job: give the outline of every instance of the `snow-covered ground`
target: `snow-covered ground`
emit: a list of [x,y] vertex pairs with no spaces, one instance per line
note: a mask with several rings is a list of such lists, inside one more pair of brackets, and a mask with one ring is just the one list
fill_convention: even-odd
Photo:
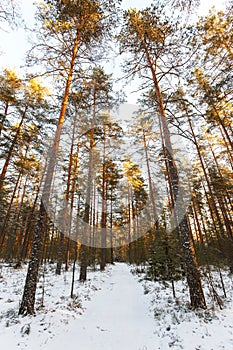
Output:
[[[35,317],[22,317],[17,315],[27,269],[26,264],[22,269],[16,270],[6,264],[2,264],[0,272],[0,343],[2,349],[15,350],[36,349],[57,350],[64,350],[68,347],[81,350],[156,350],[163,349],[208,350],[233,349],[233,323],[232,282],[231,277],[224,273],[224,279],[227,295],[224,309],[220,311],[212,299],[211,289],[206,285],[205,290],[208,303],[208,309],[194,312],[188,308],[188,293],[186,281],[175,282],[176,300],[172,295],[171,285],[148,281],[143,279],[143,275],[131,274],[132,267],[122,263],[118,263],[114,266],[108,266],[105,272],[93,271],[88,272],[88,281],[84,284],[78,282],[78,269],[76,274],[75,289],[76,298],[72,300],[70,296],[71,272],[64,273],[60,276],[54,276],[55,265],[46,265],[45,278],[41,276],[37,296],[37,313]],[[221,296],[219,276],[215,275],[215,286]],[[44,287],[44,307],[40,306],[43,294],[43,283]]]

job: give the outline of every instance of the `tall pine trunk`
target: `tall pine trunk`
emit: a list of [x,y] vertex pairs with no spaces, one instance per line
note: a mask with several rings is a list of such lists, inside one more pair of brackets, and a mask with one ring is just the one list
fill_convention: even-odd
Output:
[[49,201],[50,193],[58,151],[61,133],[65,117],[74,68],[76,58],[79,44],[79,35],[77,31],[77,34],[72,51],[72,56],[71,60],[61,107],[61,109],[56,131],[55,138],[47,169],[44,187],[40,205],[39,216],[35,231],[28,269],[22,301],[19,310],[19,314],[24,315],[30,314],[31,315],[35,313],[34,304],[35,306],[35,296],[39,270],[39,266],[42,254],[42,249],[47,223],[47,215],[45,206]]
[[174,158],[169,129],[162,97],[155,68],[148,51],[144,46],[147,59],[151,72],[153,80],[159,114],[166,151],[166,159],[167,157],[169,175],[171,180],[172,188],[172,196],[174,200],[174,213],[177,219],[183,253],[187,279],[189,290],[191,305],[194,309],[200,307],[204,308],[206,307],[204,295],[201,282],[200,274],[191,239],[191,234],[189,224],[188,226],[187,214],[184,210],[183,205],[183,196],[182,196],[178,173]]
[[90,146],[90,152],[89,154],[87,184],[86,196],[84,213],[84,217],[83,221],[84,221],[82,237],[82,243],[80,249],[80,268],[79,281],[86,282],[87,274],[87,267],[88,263],[87,259],[88,259],[87,255],[89,250],[87,241],[88,227],[90,227],[90,212],[91,194],[93,179],[93,152],[95,144],[94,140],[95,134],[95,129],[96,107],[96,89],[94,81],[93,89],[94,94],[93,109],[93,113],[91,125]]
[[101,254],[100,269],[102,272],[105,268],[106,262],[106,236],[107,216],[107,207],[106,209],[107,203],[107,192],[106,171],[106,126],[104,123],[104,128],[103,143],[104,141],[103,150],[103,158],[102,179],[102,200],[101,221]]
[[148,176],[149,190],[150,199],[152,204],[153,212],[153,223],[157,231],[159,228],[158,218],[156,204],[155,200],[154,189],[151,174],[150,164],[149,159],[147,143],[146,139],[146,135],[144,127],[143,128],[142,130],[143,134],[143,144],[145,152],[146,160],[147,172]]

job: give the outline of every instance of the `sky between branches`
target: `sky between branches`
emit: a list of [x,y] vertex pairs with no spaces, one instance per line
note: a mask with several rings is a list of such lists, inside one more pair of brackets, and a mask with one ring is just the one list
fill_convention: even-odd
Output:
[[[26,52],[30,47],[30,43],[27,41],[30,34],[25,32],[24,28],[19,26],[19,28],[15,30],[5,27],[0,33],[1,37],[0,46],[0,69],[7,68],[14,69],[19,73],[25,63],[25,56]],[[33,28],[35,8],[33,1],[25,0],[20,0],[19,2],[25,24],[31,28]],[[224,0],[202,0],[198,12],[199,15],[206,15],[211,7],[214,6],[219,10],[224,9]],[[123,9],[127,9],[131,7],[139,9],[150,5],[153,1],[149,0],[123,0],[122,5]],[[134,84],[130,84],[125,88],[127,91],[128,99],[128,103],[136,104],[135,103],[140,94],[131,92],[135,90]],[[120,69],[118,60],[114,60],[106,66],[107,72],[119,76]]]

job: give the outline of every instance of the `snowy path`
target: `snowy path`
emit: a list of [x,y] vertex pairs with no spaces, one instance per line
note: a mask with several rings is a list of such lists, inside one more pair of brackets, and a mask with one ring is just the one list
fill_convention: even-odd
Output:
[[[105,272],[95,271],[88,271],[88,281],[82,285],[78,281],[78,270],[76,274],[75,291],[85,311],[81,310],[75,299],[71,301],[69,294],[72,270],[59,276],[54,274],[55,266],[48,265],[45,281],[45,291],[44,308],[37,309],[36,317],[30,316],[24,317],[18,316],[18,306],[22,293],[27,267],[16,271],[6,264],[3,268],[0,277],[0,343],[2,348],[10,350],[64,350],[68,349],[79,350],[223,350],[233,349],[233,303],[232,278],[228,272],[224,272],[224,279],[228,297],[224,310],[214,310],[210,309],[194,312],[187,308],[188,292],[185,281],[176,281],[176,288],[177,300],[173,301],[171,288],[160,283],[146,280],[139,284],[138,277],[132,275],[130,271],[132,267],[122,263],[112,266],[108,265]],[[40,299],[43,292],[42,285],[43,281],[39,281],[37,292],[37,308],[40,304]],[[208,298],[208,287],[205,285],[205,294]],[[218,281],[218,274],[216,274],[215,280]],[[209,296],[209,306],[211,301]]]
[[107,279],[103,285],[101,290],[96,293],[89,304],[84,314],[77,320],[72,322],[67,333],[59,336],[50,343],[49,349],[54,350],[64,350],[68,344],[77,345],[77,349],[86,350],[158,350],[159,346],[154,332],[155,324],[153,316],[150,312],[143,292],[143,288],[134,278],[130,271],[128,266],[124,264],[117,264],[113,269],[111,277]]

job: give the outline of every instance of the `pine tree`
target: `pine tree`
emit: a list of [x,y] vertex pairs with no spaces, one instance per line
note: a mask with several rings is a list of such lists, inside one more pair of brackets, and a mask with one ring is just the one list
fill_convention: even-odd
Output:
[[155,105],[159,115],[159,121],[164,142],[164,149],[166,158],[168,174],[171,180],[171,192],[173,203],[174,211],[178,224],[184,257],[184,261],[186,268],[186,273],[189,289],[192,308],[205,307],[205,301],[198,268],[191,240],[190,230],[187,215],[183,209],[183,198],[179,181],[179,176],[174,158],[167,118],[162,94],[159,83],[161,73],[160,68],[163,61],[161,60],[165,54],[171,55],[175,55],[175,48],[171,52],[170,45],[175,38],[175,30],[168,18],[163,17],[163,9],[156,8],[156,5],[141,11],[131,10],[125,12],[123,28],[119,36],[122,52],[131,52],[132,56],[131,61],[128,65],[127,69],[132,73],[137,70],[150,72],[156,98]]
[[[42,5],[38,14],[39,23],[41,24],[41,43],[37,45],[37,49],[44,48],[41,52],[45,56],[38,55],[30,58],[33,62],[45,59],[45,61],[53,72],[59,72],[63,64],[63,72],[65,75],[63,95],[53,144],[48,164],[42,198],[40,206],[38,222],[36,227],[29,265],[24,290],[23,296],[19,311],[19,314],[34,314],[35,296],[43,242],[47,220],[46,205],[49,201],[50,193],[62,129],[64,123],[72,80],[74,73],[79,51],[85,49],[90,52],[96,43],[100,43],[103,38],[108,33],[107,26],[113,23],[114,19],[110,14],[114,15],[115,7],[112,1],[104,1],[100,3],[96,1],[48,1]],[[53,42],[53,45],[48,45],[49,40]],[[62,63],[59,59],[63,57],[65,58]]]

